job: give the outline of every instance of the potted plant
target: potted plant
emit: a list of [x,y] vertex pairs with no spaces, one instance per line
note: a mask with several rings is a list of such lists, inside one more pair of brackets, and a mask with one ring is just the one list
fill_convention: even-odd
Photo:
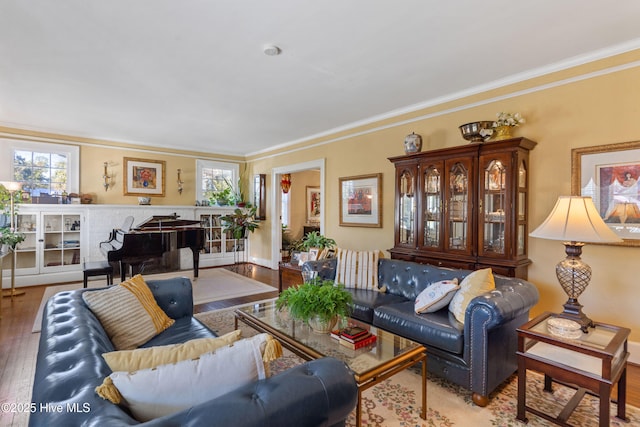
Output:
[[234,198],[232,189],[228,186],[224,186],[226,187],[211,192],[210,198],[211,204],[215,204],[219,206],[225,206],[230,204],[234,204]]
[[242,208],[238,207],[231,213],[221,216],[221,222],[224,231],[229,231],[234,239],[241,239],[247,236],[247,232],[253,232],[259,228],[259,222],[255,219],[256,207],[247,202],[246,207]]
[[24,234],[14,232],[8,229],[4,229],[0,231],[0,245],[9,247],[10,249],[14,250],[19,243],[24,242],[25,238]]
[[289,287],[282,292],[276,302],[276,306],[278,310],[288,309],[290,317],[307,322],[314,332],[327,333],[334,327],[339,317],[346,317],[350,316],[353,299],[351,293],[341,284],[335,284],[330,280],[315,279],[300,285]]
[[322,235],[318,231],[313,231],[308,233],[303,239],[302,243],[302,247],[307,251],[311,248],[317,248],[321,250],[326,248],[330,249],[336,247],[336,242],[334,239],[328,238]]

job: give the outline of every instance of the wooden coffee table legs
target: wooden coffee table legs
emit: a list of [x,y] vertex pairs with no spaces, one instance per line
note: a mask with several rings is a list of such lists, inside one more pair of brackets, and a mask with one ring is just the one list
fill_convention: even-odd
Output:
[[354,376],[358,385],[358,397],[356,409],[356,426],[361,426],[361,395],[365,390],[378,384],[399,372],[416,364],[422,362],[421,374],[422,378],[422,401],[420,417],[425,420],[427,419],[427,355],[425,347],[422,347],[393,360],[392,363],[384,365],[368,374],[366,377]]

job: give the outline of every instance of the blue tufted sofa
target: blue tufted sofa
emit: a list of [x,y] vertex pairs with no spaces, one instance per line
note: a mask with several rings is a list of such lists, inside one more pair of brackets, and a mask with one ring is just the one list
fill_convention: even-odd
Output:
[[[30,417],[29,426],[127,426],[140,424],[123,409],[97,396],[94,390],[111,372],[100,354],[115,350],[102,327],[82,300],[81,293],[93,291],[93,288],[59,293],[49,300],[44,311],[32,398],[35,410]],[[253,383],[190,409],[144,423],[145,426],[241,426],[252,427],[293,425],[302,426],[343,426],[348,415],[355,406],[357,397],[357,387],[353,376],[344,363],[332,358],[324,358],[302,364],[273,377]],[[147,282],[161,308],[172,318],[176,320],[175,324],[142,346],[146,347],[184,342],[189,339],[216,336],[193,316],[192,286],[189,279],[182,277],[163,280],[151,280]]]
[[[378,287],[386,287],[386,293],[371,290],[351,289],[354,301],[352,317],[420,343],[428,349],[428,371],[472,391],[473,401],[480,406],[488,405],[488,395],[507,378],[517,370],[516,350],[517,346],[516,328],[527,322],[530,308],[537,303],[539,296],[536,286],[524,280],[495,275],[496,290],[472,300],[465,313],[465,325],[461,324],[448,311],[447,307],[433,313],[415,315],[414,304],[416,296],[429,285],[442,280],[457,278],[461,280],[472,271],[445,268],[405,261],[381,258],[378,263]],[[334,259],[307,262],[303,266],[303,271],[316,270],[320,278],[334,280],[338,260]]]

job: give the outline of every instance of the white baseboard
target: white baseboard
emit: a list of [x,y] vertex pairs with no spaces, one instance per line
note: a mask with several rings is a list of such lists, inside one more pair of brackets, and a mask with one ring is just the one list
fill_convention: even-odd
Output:
[[254,264],[268,268],[272,268],[272,264],[270,259],[265,259],[254,257],[249,257],[249,262]]
[[628,344],[628,350],[630,354],[628,361],[628,362],[633,363],[637,365],[640,365],[640,342],[629,341]]

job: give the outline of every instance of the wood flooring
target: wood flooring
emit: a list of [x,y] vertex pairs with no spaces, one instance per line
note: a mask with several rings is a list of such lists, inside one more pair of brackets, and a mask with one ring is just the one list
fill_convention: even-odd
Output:
[[[1,302],[0,339],[0,404],[22,404],[30,402],[32,383],[34,375],[37,351],[40,334],[30,332],[46,285],[23,288],[26,293],[13,299],[3,297]],[[275,297],[278,295],[278,271],[254,265],[241,265],[227,268],[274,287],[274,291],[245,297],[199,305],[194,308],[197,313]],[[628,365],[627,403],[640,408],[640,365]],[[22,427],[27,425],[28,414],[13,413],[0,411],[0,426]]]

